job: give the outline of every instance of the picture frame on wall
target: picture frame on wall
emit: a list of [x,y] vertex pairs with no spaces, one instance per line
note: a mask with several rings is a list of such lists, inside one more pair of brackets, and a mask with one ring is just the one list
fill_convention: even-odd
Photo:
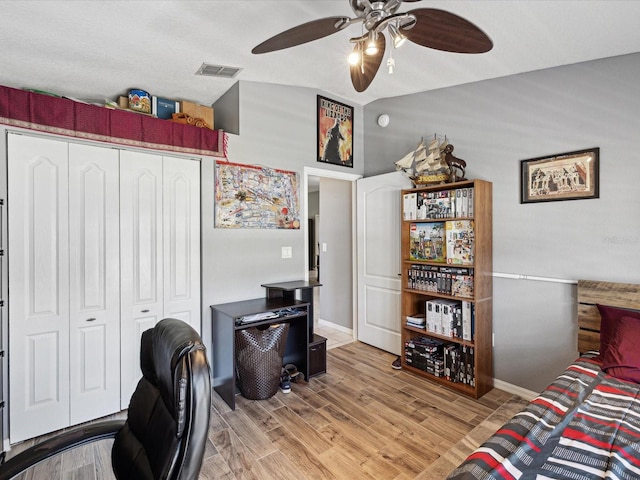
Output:
[[521,204],[554,201],[599,198],[599,147],[588,149],[529,159],[521,160]]
[[354,108],[350,106],[319,95],[317,97],[317,161],[337,165],[353,168],[353,126]]

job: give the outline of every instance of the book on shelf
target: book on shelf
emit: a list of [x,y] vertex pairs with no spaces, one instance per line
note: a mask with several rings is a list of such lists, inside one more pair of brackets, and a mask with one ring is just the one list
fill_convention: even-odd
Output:
[[158,118],[163,119],[172,119],[172,113],[180,113],[180,102],[155,96],[152,96],[152,109],[151,113]]
[[445,222],[432,222],[430,223],[412,223],[410,226],[410,247],[409,252],[410,260],[416,260],[440,262],[446,262]]
[[452,220],[446,222],[445,228],[446,244],[445,250],[446,252],[446,260],[448,264],[455,264],[468,265],[473,264],[474,256],[474,220]]
[[406,324],[413,327],[420,328],[424,329],[425,327],[426,322],[426,318],[424,313],[417,313],[415,314],[406,316]]
[[439,333],[444,336],[450,337],[454,337],[454,329],[455,329],[457,313],[456,313],[459,303],[458,301],[442,299],[440,303],[441,303],[441,308],[440,331]]
[[460,217],[467,217],[468,215],[468,188],[462,188],[461,191],[461,200]]
[[471,302],[463,300],[461,303],[462,333],[462,339],[468,341],[472,341],[474,337],[474,306]]
[[444,349],[444,374],[446,379],[453,382],[456,382],[458,377],[458,372],[460,361],[460,356],[459,345],[453,344],[447,344]]
[[475,387],[475,380],[474,347],[466,345],[462,345],[462,361],[465,366],[465,376],[461,379],[463,383],[465,383],[472,387]]
[[429,218],[428,215],[429,206],[428,201],[428,192],[419,192],[417,195],[417,210],[416,219],[425,219]]
[[413,192],[414,193],[405,193],[403,196],[403,220],[415,220],[417,212],[417,193]]

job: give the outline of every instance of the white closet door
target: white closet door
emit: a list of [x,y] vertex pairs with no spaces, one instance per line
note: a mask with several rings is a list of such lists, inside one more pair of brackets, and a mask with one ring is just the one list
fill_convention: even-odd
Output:
[[128,408],[130,398],[141,376],[139,365],[140,343],[142,332],[152,327],[163,318],[162,178],[162,157],[157,155],[128,151],[122,151],[120,155],[120,229],[121,251],[121,408]]
[[10,364],[10,438],[13,443],[68,426],[69,422],[69,280],[68,235],[68,143],[14,134],[8,134],[8,172],[9,208],[8,221],[10,258],[9,267],[10,288],[9,294]]
[[119,225],[119,172],[118,165],[119,153],[116,149],[76,144],[69,144],[69,226],[70,272],[70,424],[77,424],[120,411],[120,376]]
[[164,157],[163,168],[163,193],[164,267],[164,317],[178,318],[190,324],[196,331],[200,331],[200,189],[200,163],[192,160],[169,157]]

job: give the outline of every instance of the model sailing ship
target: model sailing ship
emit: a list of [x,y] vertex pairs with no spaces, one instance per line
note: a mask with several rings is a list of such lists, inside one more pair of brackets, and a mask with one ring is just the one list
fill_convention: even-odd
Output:
[[396,169],[401,171],[410,178],[415,185],[431,185],[464,180],[466,162],[452,155],[453,145],[448,142],[446,136],[441,142],[435,134],[434,138],[427,144],[423,136],[417,147],[395,163]]

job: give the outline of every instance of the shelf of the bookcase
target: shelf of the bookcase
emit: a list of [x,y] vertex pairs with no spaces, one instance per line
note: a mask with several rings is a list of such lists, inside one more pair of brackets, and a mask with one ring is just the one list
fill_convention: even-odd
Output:
[[468,220],[474,220],[474,216],[469,217],[468,215],[463,217],[456,217],[436,218],[416,219],[403,219],[402,222],[405,223],[424,223],[445,222],[449,221]]
[[407,259],[403,259],[402,262],[404,264],[417,264],[424,265],[441,267],[462,268],[467,268],[471,269],[474,268],[474,264],[457,264],[442,262],[423,260]]
[[468,341],[458,337],[450,337],[438,334],[416,327],[409,326],[405,324],[403,327],[405,330],[423,335],[429,337],[443,341],[474,347],[475,343],[472,341]]
[[443,377],[439,377],[419,369],[406,364],[403,359],[402,368],[412,373],[414,373],[429,380],[449,388],[462,392],[475,398],[479,398],[479,392],[477,388],[461,383],[453,382]]
[[403,292],[421,295],[422,296],[431,297],[435,299],[438,298],[449,299],[459,301],[465,301],[473,302],[477,301],[473,298],[464,297],[449,295],[441,293],[422,290],[417,290],[405,288]]
[[472,179],[462,180],[455,182],[438,184],[428,185],[423,185],[417,186],[413,188],[404,189],[403,192],[418,192],[422,191],[445,190],[449,190],[458,188],[462,188],[475,185],[476,180]]

